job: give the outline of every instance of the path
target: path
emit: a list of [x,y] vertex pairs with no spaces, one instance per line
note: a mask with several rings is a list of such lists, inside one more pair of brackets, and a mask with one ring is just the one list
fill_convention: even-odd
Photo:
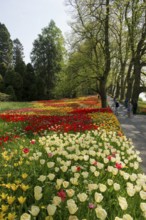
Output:
[[[142,159],[143,160],[141,164],[142,169],[146,174],[146,115],[132,115],[131,119],[127,117],[127,111],[124,105],[120,104],[119,111],[118,110],[119,114],[118,113],[117,117],[120,123],[126,137],[131,138],[136,150],[140,151],[140,156]],[[110,97],[108,97],[108,102],[111,108],[113,109],[113,99]]]

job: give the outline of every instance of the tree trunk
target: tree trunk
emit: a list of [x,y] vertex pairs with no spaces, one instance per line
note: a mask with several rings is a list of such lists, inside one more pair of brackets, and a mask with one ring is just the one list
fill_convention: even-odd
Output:
[[107,78],[109,74],[110,70],[111,59],[110,58],[110,50],[109,33],[109,8],[110,10],[109,4],[109,0],[106,0],[106,12],[105,21],[104,36],[105,40],[104,38],[105,45],[104,43],[105,51],[105,69],[103,75],[103,77],[101,77],[100,84],[100,92],[102,104],[102,108],[108,107],[107,106],[107,101],[106,86]]
[[122,86],[121,89],[120,100],[124,100],[125,94],[125,86]]
[[115,84],[113,87],[112,94],[112,96],[114,96],[116,88]]
[[99,84],[100,89],[99,87],[101,99],[102,104],[101,102],[102,105],[102,108],[106,108],[107,106],[107,101],[106,88],[106,82],[104,79],[100,81],[100,86]]
[[125,75],[121,74],[121,83],[120,96],[120,100],[123,100],[124,98],[125,87],[124,84],[124,76]]
[[117,82],[116,90],[115,97],[118,98],[119,98],[120,93],[120,89],[119,82]]
[[136,59],[135,58],[134,67],[134,83],[133,88],[132,99],[134,102],[138,102],[139,95],[140,91],[140,87],[141,73],[141,69],[140,60]]
[[133,84],[133,79],[131,79],[133,78],[129,79],[128,83],[127,81],[128,85],[127,89],[126,98],[128,100],[130,100],[132,96]]
[[123,63],[122,62],[121,69],[121,74],[120,75],[121,77],[120,84],[121,82],[120,87],[121,87],[120,92],[120,100],[123,100],[125,96],[125,86],[124,82],[125,70],[125,65],[127,64]]
[[133,77],[132,79],[131,73],[133,65],[133,58],[132,58],[129,65],[126,79],[127,89],[126,95],[126,99],[130,100],[132,95]]

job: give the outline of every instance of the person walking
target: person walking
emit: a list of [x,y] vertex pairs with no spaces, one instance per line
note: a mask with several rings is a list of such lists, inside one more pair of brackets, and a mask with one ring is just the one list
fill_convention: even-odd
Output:
[[128,106],[128,100],[129,102],[128,98],[126,98],[124,104],[125,104],[125,108],[129,107]]
[[119,102],[116,100],[115,101],[115,114],[118,115]]
[[132,112],[132,105],[131,101],[128,101],[127,106],[127,110],[128,118],[131,118]]

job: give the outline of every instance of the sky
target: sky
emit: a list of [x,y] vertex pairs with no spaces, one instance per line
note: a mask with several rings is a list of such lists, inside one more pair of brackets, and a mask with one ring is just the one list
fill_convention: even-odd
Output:
[[67,11],[68,9],[65,5],[63,0],[0,0],[0,23],[5,24],[11,36],[12,41],[13,40],[17,38],[18,38],[24,48],[24,60],[26,63],[30,62],[30,53],[33,47],[33,43],[35,39],[37,39],[39,33],[40,35],[43,28],[48,26],[52,18],[57,26],[61,31],[65,38],[66,34],[70,31],[70,28],[67,23],[70,20],[69,15]]

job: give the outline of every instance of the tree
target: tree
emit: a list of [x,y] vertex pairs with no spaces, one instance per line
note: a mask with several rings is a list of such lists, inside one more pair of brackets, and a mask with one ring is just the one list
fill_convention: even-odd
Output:
[[110,27],[112,34],[110,37],[111,47],[111,66],[112,78],[111,83],[113,88],[111,93],[115,96],[120,98],[120,100],[123,100],[125,96],[126,90],[126,86],[127,66],[129,65],[130,59],[129,60],[130,54],[130,44],[125,19],[125,1],[119,2],[121,1],[117,0],[113,2],[112,7],[112,12],[110,16]]
[[94,80],[97,86],[96,89],[99,94],[100,94],[102,102],[102,107],[106,107],[107,105],[107,97],[106,93],[107,87],[106,88],[107,81],[110,71],[110,65],[111,61],[110,56],[110,50],[109,31],[109,27],[110,5],[110,0],[98,1],[92,0],[94,1],[83,0],[79,1],[75,0],[68,0],[67,2],[74,10],[74,22],[70,23],[73,31],[73,36],[77,36],[76,37],[75,45],[79,45],[82,41],[82,43],[86,41],[90,42],[90,51],[91,56],[89,58],[91,62],[90,66],[91,64],[92,69],[96,75]]
[[22,101],[22,97],[23,87],[23,79],[20,73],[16,72],[14,72],[13,80],[12,83],[15,93],[16,96],[18,101]]
[[14,41],[13,39],[13,60],[14,66],[15,66],[23,61],[24,55],[23,48],[23,46],[17,37]]
[[10,35],[5,25],[1,23],[0,24],[0,65],[6,65],[7,68],[12,65],[12,46],[13,48],[11,37],[10,39]]
[[[5,89],[5,93],[6,93],[10,95],[12,95],[9,93],[8,92],[9,90],[12,91],[12,94],[14,93],[15,94],[11,97],[13,98],[13,96],[15,100],[21,101],[22,99],[22,88],[23,80],[20,74],[16,72],[12,69],[8,69],[5,75],[4,79]],[[11,89],[8,89],[9,88]]]
[[16,72],[20,74],[22,76],[23,76],[26,70],[26,66],[24,60],[23,62],[24,57],[23,46],[19,40],[19,39],[16,38],[13,42],[13,64],[15,71]]
[[6,89],[5,91],[7,95],[8,94],[9,95],[11,100],[14,101],[16,101],[17,100],[13,86],[9,85]]
[[35,75],[33,65],[32,67],[31,63],[28,63],[26,67],[26,71],[23,77],[23,100],[31,101],[39,99],[38,95],[37,86],[37,80]]
[[15,72],[12,68],[10,69],[8,69],[4,77],[5,88],[9,86],[10,85],[14,86],[13,85],[14,80]]
[[[139,29],[140,33],[137,40],[136,45],[133,62],[134,68],[133,72],[134,76],[134,81],[132,97],[133,102],[135,102],[137,103],[139,95],[141,91],[141,82],[142,68],[146,66],[146,61],[144,58],[145,55],[146,57],[146,7],[146,3],[144,0],[139,6],[138,4],[139,8],[136,4],[136,7],[138,15],[137,17]],[[140,8],[144,9],[139,12],[139,10],[137,9],[142,9]]]
[[[13,42],[13,63],[14,69],[16,73],[15,75],[17,76],[16,79],[20,81],[21,88],[19,85],[19,88],[16,88],[16,86],[14,86],[14,89],[17,90],[19,89],[19,93],[16,91],[15,92],[18,99],[18,100],[22,101],[20,100],[27,100],[25,94],[26,88],[22,88],[25,87],[27,87],[27,85],[23,85],[27,82],[26,81],[25,79],[27,74],[26,71],[26,66],[24,60],[23,62],[24,57],[23,46],[19,40],[19,39],[16,38]],[[29,89],[28,87],[27,90]],[[21,77],[21,80],[20,79]]]
[[39,34],[38,38],[34,41],[33,45],[33,49],[31,53],[31,60],[35,70],[37,76],[41,78],[42,84],[44,84],[44,94],[45,98],[51,98],[52,96],[51,91],[54,86],[55,82],[55,75],[60,72],[61,68],[61,64],[63,61],[63,54],[65,50],[64,47],[64,40],[62,34],[60,30],[55,24],[56,23],[52,20],[51,20],[48,26],[43,29],[41,34]]
[[3,92],[4,90],[4,81],[2,75],[0,73],[0,92]]
[[[78,96],[85,95],[94,94],[92,93],[97,93],[96,76],[97,78],[96,73],[94,70],[93,64],[94,60],[92,52],[92,46],[90,42],[90,41],[87,40],[81,45],[82,44],[78,45],[78,47],[75,51],[69,54],[68,66],[66,69],[68,76],[67,78],[69,86],[71,90],[71,94]],[[97,70],[100,71],[100,68]]]

